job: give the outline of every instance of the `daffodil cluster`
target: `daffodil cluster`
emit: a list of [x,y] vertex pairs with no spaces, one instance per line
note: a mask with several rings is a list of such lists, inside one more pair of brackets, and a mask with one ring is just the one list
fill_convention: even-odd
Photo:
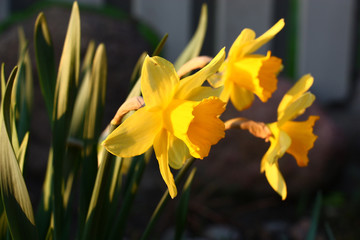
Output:
[[[205,66],[209,58],[203,57],[191,60],[177,72],[172,64],[163,58],[159,57],[146,57],[143,64],[141,74],[141,91],[145,105],[128,118],[114,131],[107,137],[103,144],[108,151],[120,157],[130,157],[142,154],[152,146],[159,164],[160,172],[169,190],[169,194],[173,199],[178,193],[170,167],[174,169],[180,169],[189,157],[204,159],[208,155],[211,147],[225,136],[225,125],[219,117],[223,112],[229,99],[238,111],[251,107],[255,94],[262,102],[266,102],[277,88],[277,75],[283,67],[281,59],[273,56],[269,50],[266,55],[255,54],[254,52],[273,38],[284,26],[284,20],[282,19],[257,39],[254,31],[250,29],[244,29],[232,45],[225,61],[225,50],[223,49]],[[258,125],[252,121],[241,125],[253,130],[256,136],[264,136],[271,144],[269,149],[265,154],[261,163],[261,172],[264,172],[272,188],[276,191],[285,199],[287,194],[286,185],[278,167],[278,159],[288,152],[294,156],[299,166],[306,166],[308,162],[307,152],[313,147],[316,137],[312,132],[314,123],[319,117],[312,116],[305,122],[296,122],[292,121],[314,102],[315,96],[307,91],[312,84],[313,78],[309,75],[305,75],[284,97],[278,108],[278,121],[274,123]],[[202,68],[194,74],[180,79],[187,71],[183,69],[195,70],[199,64]],[[211,86],[202,86],[207,79]]]
[[[278,122],[267,124],[264,129],[264,123],[256,123],[252,121],[245,121],[242,118],[238,125],[240,128],[249,130],[255,136],[264,138],[271,143],[270,147],[262,159],[260,171],[265,173],[267,179],[270,185],[284,200],[287,195],[287,190],[285,182],[278,165],[278,159],[282,157],[286,152],[294,156],[299,167],[307,166],[309,160],[307,156],[308,152],[312,148],[317,137],[313,133],[313,127],[319,116],[310,116],[307,121],[299,122],[291,121],[298,116],[304,113],[305,109],[312,105],[315,99],[314,95],[307,91],[313,85],[313,77],[309,74],[302,77],[285,95],[278,107]],[[254,99],[254,95],[257,95],[262,102],[266,102],[277,88],[277,74],[282,68],[281,59],[272,56],[269,50],[266,56],[251,54],[274,37],[284,26],[284,21],[280,20],[264,34],[255,39],[255,33],[250,29],[244,29],[232,45],[227,58],[222,67],[220,74],[210,79],[210,84],[216,87],[223,86],[224,89],[219,97],[226,102],[230,99],[235,108],[240,111],[251,106]],[[234,124],[237,120],[233,121],[228,122]]]

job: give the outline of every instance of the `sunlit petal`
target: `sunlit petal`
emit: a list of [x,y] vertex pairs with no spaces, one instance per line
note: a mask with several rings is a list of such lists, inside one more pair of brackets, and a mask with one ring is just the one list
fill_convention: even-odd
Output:
[[224,87],[220,87],[215,89],[211,87],[197,87],[199,88],[194,88],[189,94],[187,98],[187,100],[194,101],[200,101],[206,98],[213,96],[218,97],[220,96],[222,92]]
[[179,80],[178,76],[172,64],[166,60],[160,57],[151,57],[147,56],[144,61],[141,76],[141,89],[145,103],[149,107],[153,107],[166,106],[169,102],[174,94],[175,86],[178,84]]
[[168,152],[169,164],[172,168],[176,169],[180,169],[188,158],[191,157],[188,148],[184,142],[170,133],[169,132],[168,139],[168,144],[169,144],[168,148]]
[[164,129],[162,129],[156,136],[154,140],[154,151],[159,164],[160,173],[168,188],[171,198],[174,198],[177,194],[177,190],[174,179],[169,167],[168,152],[168,132]]
[[188,129],[191,122],[194,118],[193,111],[194,108],[198,103],[194,101],[178,100],[174,100],[168,107],[164,112],[163,117],[164,115],[164,127],[170,132],[179,138],[183,138],[183,136],[187,134]]
[[315,123],[319,118],[318,116],[309,116],[308,120],[299,122],[289,121],[284,124],[281,128],[289,135],[292,141],[290,147],[286,150],[289,154],[293,155],[297,162],[298,166],[304,167],[308,165],[309,160],[307,155],[310,149],[313,148],[315,140],[317,139],[317,136],[313,134],[313,127]]
[[271,144],[268,150],[265,154],[261,166],[261,172],[263,172],[265,167],[264,163],[267,162],[271,164],[273,164],[278,161],[278,159],[282,157],[290,146],[291,144],[291,139],[286,132],[279,129],[276,122],[271,124],[267,124],[270,130],[273,135],[270,139],[270,144]]
[[271,56],[270,50],[266,56],[258,55],[250,55],[243,58],[229,67],[228,71],[226,75],[230,77],[236,84],[252,92],[258,96],[261,101],[265,102],[271,97],[272,93],[276,90],[277,86],[277,75],[281,68],[281,59]]
[[236,59],[240,58],[245,55],[244,48],[244,47],[254,41],[256,35],[254,31],[250,29],[246,28],[242,30],[242,31],[234,42],[229,51],[228,58],[230,61],[234,61]]
[[225,127],[223,122],[219,118],[220,114],[222,114],[225,109],[225,103],[218,99],[219,98],[211,97],[202,101],[195,107],[193,111],[194,119],[190,124],[188,129],[187,136],[184,140],[189,149],[190,153],[193,157],[201,159],[208,156],[210,149],[211,145],[216,144],[219,140],[225,136]]
[[191,92],[194,88],[200,87],[204,82],[205,80],[218,71],[219,68],[222,64],[225,58],[225,49],[223,48],[213,59],[212,61],[203,68],[194,74],[185,78],[180,81],[179,87],[176,93],[175,98],[180,99],[187,99],[187,97]]
[[279,169],[278,164],[277,162],[273,164],[266,163],[265,170],[265,175],[270,185],[282,198],[282,200],[285,200],[287,195],[287,189],[286,184],[282,175]]
[[295,101],[290,103],[284,110],[285,111],[278,112],[278,122],[279,126],[283,125],[286,121],[292,120],[296,118],[298,116],[302,114],[303,114],[306,109],[307,108],[311,106],[315,99],[315,97],[312,93],[308,92],[306,92],[300,97]]
[[229,101],[231,92],[232,92],[234,83],[232,81],[228,79],[226,81],[224,78],[224,86],[219,98],[224,102],[227,103]]
[[232,103],[237,110],[240,111],[244,110],[250,107],[254,99],[254,94],[250,91],[234,83],[233,83],[232,87],[232,91],[230,92],[230,96]]
[[154,138],[161,128],[162,122],[161,115],[158,114],[158,112],[149,112],[146,107],[140,109],[127,119],[106,138],[103,143],[104,147],[110,152],[115,155],[121,157],[130,157],[142,154],[153,144]]
[[278,113],[280,113],[284,111],[288,106],[302,96],[305,92],[309,90],[312,85],[314,80],[312,76],[310,74],[306,74],[294,84],[292,88],[289,90],[287,92],[282,99],[278,107]]
[[284,19],[281,19],[267,31],[263,34],[254,40],[250,45],[244,46],[244,54],[249,54],[254,52],[262,46],[268,42],[272,39],[273,39],[276,34],[280,32],[285,25]]

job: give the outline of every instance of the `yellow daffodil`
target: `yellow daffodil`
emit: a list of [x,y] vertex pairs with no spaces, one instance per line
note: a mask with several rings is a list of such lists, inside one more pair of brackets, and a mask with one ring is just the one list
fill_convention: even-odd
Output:
[[173,199],[177,195],[177,191],[173,176],[168,165],[175,169],[179,169],[190,155],[201,159],[207,156],[211,147],[224,137],[224,123],[219,119],[219,115],[225,110],[225,103],[213,95],[217,93],[209,87],[202,87],[203,82],[211,75],[215,73],[223,62],[225,57],[225,52],[223,48],[216,57],[206,66],[194,74],[180,80],[172,64],[161,57],[146,57],[143,64],[141,75],[141,89],[145,104],[143,108],[139,109],[108,136],[103,143],[106,149],[115,155],[122,157],[129,157],[142,154],[152,146],[159,164],[160,172],[169,190],[170,195]]
[[320,118],[317,116],[311,116],[305,121],[290,121],[292,120],[301,114],[312,104],[316,97],[311,93],[306,91],[313,85],[313,77],[310,75],[305,75],[286,93],[278,107],[278,121],[267,125],[273,135],[269,139],[271,144],[270,147],[263,157],[261,164],[261,172],[265,172],[266,177],[271,187],[282,197],[283,201],[287,195],[287,188],[283,177],[278,166],[278,159],[282,157],[286,152],[290,154],[296,159],[298,166],[307,166],[309,160],[307,155],[309,151],[313,146],[317,136],[313,134],[313,128],[315,121]]
[[271,52],[269,50],[266,56],[255,54],[252,53],[254,52],[273,38],[284,26],[284,20],[280,19],[277,23],[261,36],[257,38],[255,32],[250,29],[244,29],[235,41],[230,49],[227,59],[221,69],[222,71],[221,77],[209,79],[210,84],[216,87],[223,85],[224,89],[220,97],[223,101],[228,102],[229,98],[230,98],[234,106],[240,111],[250,107],[254,99],[254,93],[259,97],[261,101],[266,102],[277,88],[277,75],[282,67],[281,59],[271,56]]

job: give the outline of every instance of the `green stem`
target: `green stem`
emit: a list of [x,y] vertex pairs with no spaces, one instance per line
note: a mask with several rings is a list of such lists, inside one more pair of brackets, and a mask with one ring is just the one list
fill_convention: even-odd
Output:
[[[109,179],[109,173],[111,169],[111,158],[114,156],[108,152],[109,151],[104,150],[101,157],[102,161],[98,171],[93,191],[90,202],[84,230],[83,234],[80,239],[96,239],[101,232],[100,228],[103,227],[100,219],[103,219],[102,215],[106,211],[102,210],[107,206],[103,206],[105,202],[105,198],[109,196],[107,194]],[[109,133],[111,133],[118,126],[110,124]]]
[[123,203],[122,203],[120,211],[119,216],[116,220],[114,226],[111,231],[109,239],[120,239],[123,237],[126,225],[126,222],[128,218],[132,204],[136,195],[140,181],[141,181],[144,170],[146,166],[146,162],[144,154],[136,157],[136,161],[135,172],[131,179],[131,181],[126,191]]
[[[154,225],[162,212],[163,209],[170,198],[169,192],[170,191],[166,190],[158,204],[152,215],[144,232],[141,238],[141,240],[143,240],[147,239],[150,232],[153,229]],[[186,172],[190,169],[191,165],[195,162],[195,158],[190,158],[181,169],[177,175],[175,179],[175,184],[178,185],[179,183],[183,178]]]

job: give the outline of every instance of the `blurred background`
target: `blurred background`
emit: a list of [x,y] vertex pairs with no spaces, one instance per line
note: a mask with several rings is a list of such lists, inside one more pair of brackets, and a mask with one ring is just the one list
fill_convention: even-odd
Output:
[[[82,53],[90,41],[104,42],[107,48],[108,60],[108,93],[104,121],[104,127],[127,95],[129,78],[137,59],[143,51],[151,52],[164,34],[168,33],[169,37],[162,55],[173,62],[182,51],[196,29],[202,4],[208,3],[208,28],[202,53],[213,57],[224,45],[227,51],[243,28],[252,28],[259,36],[281,18],[285,18],[285,28],[267,45],[260,49],[259,54],[271,49],[273,55],[282,58],[284,67],[279,78],[279,89],[268,103],[263,104],[258,101],[249,110],[239,113],[229,107],[223,118],[243,116],[259,121],[270,122],[275,120],[277,105],[288,88],[304,74],[310,73],[316,78],[311,90],[317,97],[315,104],[308,110],[308,114],[321,115],[315,131],[319,138],[309,155],[310,163],[307,168],[298,168],[293,158],[286,156],[279,162],[288,185],[289,193],[288,199],[284,202],[272,191],[263,175],[259,174],[259,165],[262,156],[268,148],[268,144],[245,133],[238,131],[227,133],[227,137],[215,147],[208,159],[197,163],[198,171],[188,218],[189,236],[201,236],[208,239],[225,236],[229,239],[304,239],[312,225],[316,195],[321,196],[321,212],[318,222],[317,239],[330,239],[332,235],[339,239],[355,239],[360,237],[360,182],[360,124],[360,88],[359,84],[360,62],[360,2],[353,0],[208,0],[79,0],[82,29]],[[0,0],[0,62],[5,62],[7,74],[17,62],[18,36],[17,27],[22,26],[29,41],[29,48],[33,58],[33,28],[37,14],[41,11],[45,12],[56,49],[57,62],[61,53],[72,1]],[[34,66],[35,101],[32,128],[30,158],[27,175],[32,201],[35,206],[39,197],[47,161],[50,128],[47,122],[44,105],[38,85]],[[135,209],[133,223],[129,231],[142,227],[149,217],[160,195],[164,188],[155,160],[150,165],[142,187],[146,193],[137,198],[142,207]],[[158,225],[158,237],[166,240],[167,232],[172,230],[172,205],[177,204],[174,200]],[[158,197],[148,197],[152,192],[159,193]]]

